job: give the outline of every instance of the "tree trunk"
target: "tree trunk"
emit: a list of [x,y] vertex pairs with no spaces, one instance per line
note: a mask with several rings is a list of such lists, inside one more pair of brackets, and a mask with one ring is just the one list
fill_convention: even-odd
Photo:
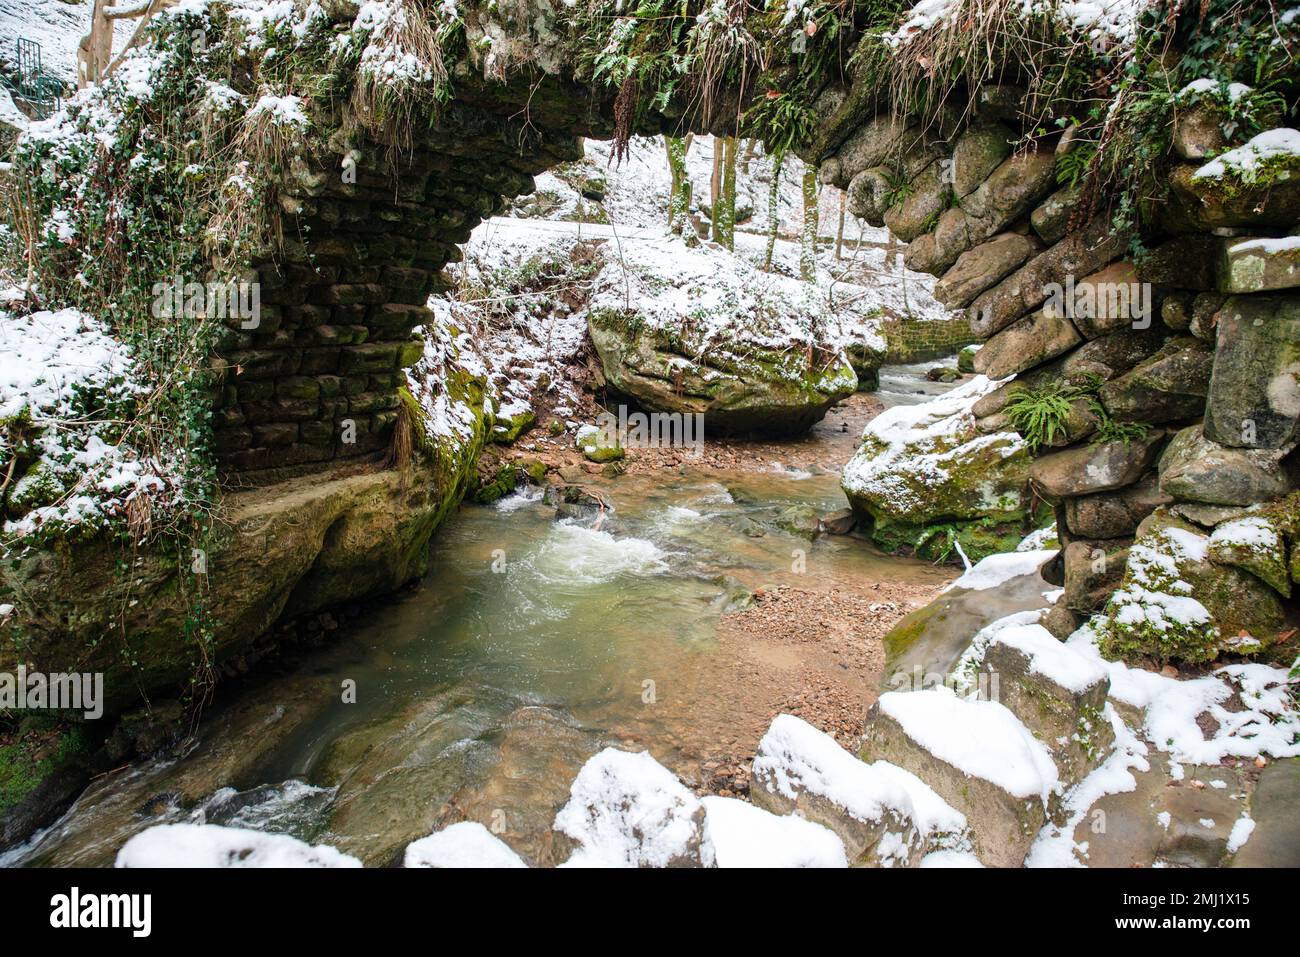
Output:
[[772,156],[773,168],[769,187],[767,208],[768,216],[768,226],[767,243],[763,267],[764,271],[770,272],[778,230],[779,214],[779,186],[784,157],[784,153],[779,151]]
[[842,251],[844,231],[846,215],[846,208],[847,192],[841,189],[840,196],[838,220],[835,247],[835,258],[838,260],[842,259]]
[[668,210],[668,222],[671,233],[680,234],[688,226],[691,197],[691,186],[685,163],[685,145],[682,139],[664,134],[664,141],[670,170],[671,182]]
[[735,202],[737,149],[738,143],[736,137],[725,137],[722,142],[723,168],[720,194],[714,205],[713,226],[713,239],[727,249],[734,249]]
[[800,273],[802,280],[812,281],[816,274],[816,247],[818,228],[817,187],[817,168],[811,164],[806,167],[802,183],[803,205],[803,227],[801,240]]

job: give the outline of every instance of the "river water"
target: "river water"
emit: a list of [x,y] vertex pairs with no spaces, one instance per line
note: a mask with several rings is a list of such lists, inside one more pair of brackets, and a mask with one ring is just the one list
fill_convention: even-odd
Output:
[[[375,866],[396,862],[405,844],[457,819],[487,823],[533,863],[557,863],[550,824],[582,762],[606,744],[648,750],[691,784],[711,753],[752,746],[737,730],[764,716],[718,638],[719,619],[760,587],[832,584],[858,591],[885,580],[939,587],[952,571],[878,553],[864,541],[846,537],[809,538],[798,521],[845,506],[837,474],[825,469],[812,474],[774,464],[765,472],[680,468],[651,475],[592,479],[614,508],[561,519],[535,488],[486,507],[465,505],[436,533],[430,571],[418,587],[344,628],[342,635],[294,666],[284,665],[223,692],[181,752],[98,778],[57,824],[0,859],[6,865],[108,865],[127,838],[152,824],[191,821],[254,827],[330,844]],[[923,381],[926,365],[882,370],[883,401],[916,401],[944,387]],[[846,442],[828,426],[814,432],[812,441]]]

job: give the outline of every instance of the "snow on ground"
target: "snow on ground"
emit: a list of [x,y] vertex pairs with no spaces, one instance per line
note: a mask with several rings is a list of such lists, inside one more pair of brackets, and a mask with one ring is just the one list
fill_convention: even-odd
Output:
[[773,347],[801,355],[808,345],[834,352],[856,345],[880,353],[885,347],[875,307],[862,289],[848,284],[808,283],[777,272],[763,272],[748,259],[709,244],[691,247],[661,228],[500,218],[483,223],[464,247],[464,262],[453,269],[460,282],[453,301],[429,300],[436,312],[450,308],[451,315],[478,337],[503,414],[508,417],[531,408],[539,391],[554,393],[561,418],[577,407],[579,398],[570,379],[586,348],[588,318],[594,310],[633,311],[648,328],[674,331],[691,354],[726,353],[736,363],[744,362],[753,346]]
[[[76,51],[80,39],[89,33],[94,4],[93,0],[5,0],[0,5],[0,61],[10,67],[17,66],[16,41],[20,38],[33,40],[41,46],[41,64],[43,72],[70,83],[76,80]],[[120,51],[130,37],[137,21],[119,22],[114,35],[114,51]]]
[[[623,237],[666,234],[670,176],[662,138],[633,137],[626,158],[618,166],[610,162],[611,143],[587,140],[584,159],[538,175],[536,194],[550,200],[546,205],[516,204],[514,216],[546,209],[545,221],[566,221],[596,208],[579,194],[583,183],[595,179],[604,182],[605,198],[599,205],[608,223],[585,223],[596,236],[603,225],[615,226]],[[843,260],[835,258],[833,245],[821,244],[818,251],[819,285],[829,285],[832,280],[851,286],[838,292],[845,301],[861,300],[856,309],[863,313],[876,309],[921,321],[946,318],[952,314],[937,303],[931,293],[935,278],[904,269],[900,243],[890,256],[888,231],[846,214],[844,232]],[[768,197],[773,163],[759,152],[747,163],[737,160],[737,211],[752,210],[752,218],[737,224],[736,252],[757,264],[763,264],[768,233]],[[785,275],[798,277],[803,216],[801,182],[805,165],[795,157],[787,155],[780,173],[777,216],[779,240],[774,251],[773,269]],[[695,206],[708,201],[714,144],[713,137],[695,137],[686,158]],[[819,185],[818,231],[823,240],[834,240],[838,230],[841,190]]]
[[404,855],[404,868],[526,868],[526,864],[511,848],[478,822],[466,821],[457,823],[408,845]]
[[460,446],[469,441],[474,436],[476,420],[491,408],[486,396],[482,408],[476,408],[465,395],[460,394],[451,388],[451,376],[457,372],[473,378],[487,377],[488,369],[473,337],[457,329],[445,303],[438,303],[433,319],[422,328],[425,345],[424,354],[418,362],[405,372],[408,388],[424,410],[425,426],[430,438],[436,441],[450,440]]
[[167,867],[172,868],[283,868],[318,867],[341,868],[362,867],[360,861],[329,846],[321,845],[313,846],[290,836],[216,825],[184,824],[169,824],[152,827],[132,837],[117,854],[115,866],[119,868]]

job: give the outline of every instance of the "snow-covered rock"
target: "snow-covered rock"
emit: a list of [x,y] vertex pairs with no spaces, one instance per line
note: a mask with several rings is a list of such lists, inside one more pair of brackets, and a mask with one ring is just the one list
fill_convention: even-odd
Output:
[[724,868],[823,868],[846,867],[848,863],[843,844],[832,830],[796,815],[778,816],[742,800],[712,796],[701,799],[705,811],[701,857],[703,865]]
[[177,823],[152,827],[132,837],[119,851],[114,866],[121,868],[165,867],[206,868],[246,868],[361,867],[361,861],[326,845],[313,846],[290,836],[216,825]]
[[994,636],[984,655],[984,667],[990,689],[996,686],[996,699],[1008,708],[1049,749],[1064,782],[1078,782],[1104,759],[1114,739],[1111,724],[1102,717],[1109,685],[1108,673],[1097,663],[1060,642],[1040,624],[1033,623],[1003,629]]
[[569,800],[555,817],[554,829],[576,842],[577,848],[563,866],[598,867],[640,867],[698,866],[701,862],[700,849],[703,808],[699,801],[675,776],[645,752],[631,753],[607,747],[584,764],[571,786]]
[[791,714],[778,715],[761,741],[754,760],[751,800],[777,815],[795,813],[832,829],[842,841],[852,863],[885,866],[915,866],[931,849],[968,849],[965,818],[916,776],[883,760],[868,765],[841,748],[831,737]]
[[649,411],[703,414],[706,433],[788,435],[803,432],[823,417],[831,405],[856,391],[859,382],[835,332],[836,320],[818,286],[763,271],[724,250],[686,247],[679,239],[639,244],[636,257],[615,258],[608,249],[607,263],[593,280],[594,289],[587,311],[590,335],[609,387]]
[[979,376],[932,401],[912,406],[901,405],[885,411],[870,422],[864,432],[862,445],[843,471],[842,486],[852,506],[881,546],[924,549],[940,526],[953,526],[965,551],[977,557],[1013,549],[1020,539],[1020,523],[1027,505],[1022,495],[1031,458],[1027,444],[1017,433],[1008,431],[983,434],[976,429],[972,406],[1000,384]]
[[404,866],[408,868],[522,868],[527,866],[511,848],[478,822],[463,821],[408,844],[404,854]]
[[966,817],[977,857],[991,866],[1019,866],[1046,819],[1050,802],[1061,786],[1057,768],[1047,748],[1006,707],[995,702],[962,699],[944,686],[928,690],[884,693],[870,711],[860,756],[866,761],[886,760],[916,775]]

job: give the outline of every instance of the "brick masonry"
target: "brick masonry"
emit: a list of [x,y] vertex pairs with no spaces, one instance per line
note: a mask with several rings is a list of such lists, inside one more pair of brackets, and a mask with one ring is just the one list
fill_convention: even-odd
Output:
[[972,333],[968,322],[964,315],[958,314],[950,319],[922,321],[901,318],[892,318],[885,321],[881,330],[886,340],[886,363],[910,363],[934,360],[952,355],[964,345],[979,341]]

